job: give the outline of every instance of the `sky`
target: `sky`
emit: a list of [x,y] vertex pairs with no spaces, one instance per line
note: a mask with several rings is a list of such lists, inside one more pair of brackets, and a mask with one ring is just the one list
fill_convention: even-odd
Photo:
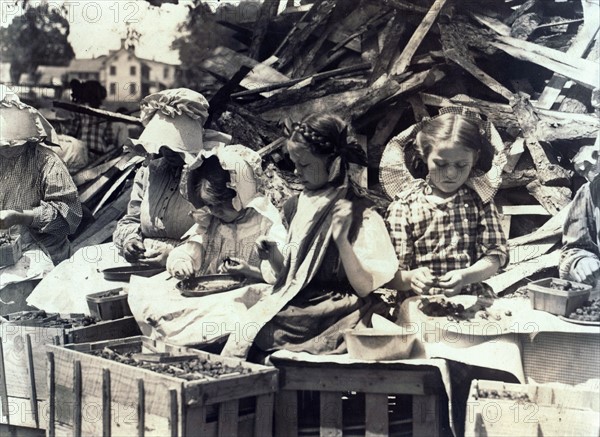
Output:
[[[109,50],[120,48],[120,38],[125,38],[128,24],[142,34],[135,52],[139,57],[175,64],[179,63],[178,52],[170,49],[170,44],[179,34],[177,30],[179,24],[185,21],[188,11],[187,6],[192,4],[191,0],[179,0],[179,5],[163,4],[161,8],[154,7],[144,0],[45,0],[52,7],[63,5],[67,7],[71,33],[69,39],[77,58],[91,58],[107,54]],[[0,0],[0,26],[7,27],[14,17],[24,13],[20,5],[15,6],[15,0]],[[215,9],[219,4],[219,0],[206,1]],[[42,0],[29,0],[30,5],[37,6]],[[237,4],[240,0],[227,0],[227,3]]]

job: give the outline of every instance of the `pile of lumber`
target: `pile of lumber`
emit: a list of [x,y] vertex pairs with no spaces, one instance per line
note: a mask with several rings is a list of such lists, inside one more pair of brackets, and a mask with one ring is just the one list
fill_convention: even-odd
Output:
[[573,156],[586,150],[591,159],[598,160],[598,94],[599,80],[598,53],[599,5],[595,0],[548,1],[544,0],[469,1],[437,0],[319,0],[297,7],[290,7],[278,14],[280,0],[264,0],[257,21],[244,26],[225,22],[220,23],[235,29],[248,48],[244,53],[220,46],[203,63],[204,70],[220,82],[220,89],[212,98],[211,127],[233,134],[234,140],[253,148],[276,161],[281,160],[281,121],[285,116],[297,121],[307,114],[332,112],[351,122],[354,131],[368,150],[370,187],[377,189],[378,169],[383,150],[391,138],[421,119],[436,115],[441,107],[459,105],[475,109],[495,125],[502,138],[508,160],[502,175],[502,186],[495,199],[502,214],[505,231],[510,238],[511,261],[506,274],[497,276],[496,292],[505,291],[526,276],[557,265],[562,225],[568,204],[584,179],[574,171]]
[[[507,161],[496,200],[511,247],[511,261],[506,274],[497,275],[495,290],[502,293],[523,278],[556,266],[562,226],[567,207],[584,179],[574,171],[573,157],[587,153],[592,161],[598,159],[599,98],[598,33],[600,18],[598,0],[473,0],[466,2],[455,0],[319,0],[298,6],[287,0],[264,0],[255,22],[239,24],[220,20],[248,47],[243,51],[221,46],[203,61],[202,69],[218,86],[199,91],[210,96],[210,115],[206,127],[228,132],[236,142],[257,150],[273,168],[290,169],[282,151],[281,122],[286,116],[297,121],[307,114],[332,112],[349,121],[356,136],[369,153],[369,187],[377,191],[380,156],[390,139],[416,122],[437,114],[441,107],[460,105],[475,109],[495,125],[503,140]],[[274,177],[277,192],[286,193],[284,178]]]

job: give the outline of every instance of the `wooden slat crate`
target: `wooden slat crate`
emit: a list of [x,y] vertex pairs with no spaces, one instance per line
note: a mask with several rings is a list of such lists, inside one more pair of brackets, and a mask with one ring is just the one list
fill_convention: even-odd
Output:
[[[125,339],[66,346],[48,346],[48,377],[50,394],[48,436],[54,435],[157,436],[184,436],[191,435],[214,436],[229,436],[244,435],[267,436],[272,434],[273,397],[278,387],[277,369],[243,362],[237,359],[223,357],[192,349],[162,344],[145,337],[133,337]],[[232,367],[241,366],[251,371],[247,373],[190,381],[109,360],[86,353],[95,350],[101,350],[106,347],[117,352],[167,352],[173,355],[193,355]]]
[[365,411],[357,414],[364,414],[364,431],[366,436],[389,436],[388,395],[412,395],[412,418],[413,436],[422,436],[433,437],[441,435],[441,412],[440,397],[444,389],[437,369],[417,368],[396,363],[375,362],[366,364],[311,363],[281,359],[271,357],[272,362],[280,370],[280,390],[277,394],[275,408],[275,435],[294,437],[299,436],[299,415],[298,392],[309,391],[320,393],[320,436],[342,436],[347,426],[343,416],[342,401],[343,394],[348,392],[365,393]]
[[498,381],[473,380],[468,401],[465,428],[465,437],[502,436],[541,437],[556,436],[600,436],[600,397],[598,391],[586,390],[569,386],[559,386],[503,383]]
[[[133,317],[129,317],[80,327],[46,326],[38,321],[12,322],[13,317],[23,313],[15,313],[3,317],[9,322],[0,323],[0,423],[35,428],[45,429],[47,425],[47,405],[48,393],[46,373],[47,361],[45,345],[50,344],[78,343],[136,335],[140,334],[139,328]],[[46,320],[55,319],[58,315],[48,315]]]

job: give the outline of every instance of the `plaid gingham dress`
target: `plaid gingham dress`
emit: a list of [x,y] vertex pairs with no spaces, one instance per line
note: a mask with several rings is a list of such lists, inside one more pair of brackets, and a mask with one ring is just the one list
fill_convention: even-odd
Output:
[[[425,196],[426,181],[417,179],[412,181],[410,187],[398,194],[387,210],[386,223],[400,263],[400,270],[410,270],[421,267],[428,267],[434,276],[441,276],[448,272],[469,267],[484,256],[498,255],[502,266],[508,262],[507,241],[501,227],[497,210],[493,202],[484,203],[473,190],[465,186],[461,187],[454,196],[440,203],[434,202]],[[484,291],[482,284],[472,284],[463,289],[463,294],[476,294]]]

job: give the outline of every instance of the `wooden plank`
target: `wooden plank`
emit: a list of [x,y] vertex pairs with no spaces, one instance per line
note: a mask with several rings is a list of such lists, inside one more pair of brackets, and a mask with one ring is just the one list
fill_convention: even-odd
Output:
[[368,392],[365,395],[365,426],[366,428],[365,437],[381,437],[388,436],[389,432],[388,401],[388,394],[376,394]]
[[468,72],[493,91],[502,96],[509,101],[513,101],[513,93],[497,81],[474,64],[458,54],[455,50],[448,50],[445,54],[447,58],[451,60]]
[[7,383],[5,367],[5,359],[3,347],[3,339],[4,338],[0,337],[0,400],[2,408],[2,415],[4,418],[3,422],[10,425],[9,414],[8,394],[7,387]]
[[225,401],[219,405],[218,430],[218,437],[236,437],[238,434],[238,426],[239,404],[238,400]]
[[274,394],[269,394],[261,395],[256,397],[256,404],[254,428],[254,436],[269,436],[273,435],[273,421],[274,399]]
[[369,84],[375,83],[381,76],[389,71],[389,68],[392,61],[396,56],[400,49],[398,41],[400,41],[405,30],[406,26],[404,15],[395,10],[392,17],[392,18],[382,32],[384,39],[383,45],[379,54],[376,58],[376,62],[373,67],[373,70],[369,79]]
[[431,371],[399,370],[376,369],[377,371],[353,368],[343,368],[343,373],[339,368],[333,367],[323,368],[285,368],[285,389],[294,390],[337,391],[350,391],[386,394],[392,393],[418,395],[426,394],[427,389],[426,381],[431,377]]
[[74,437],[81,437],[82,433],[82,380],[81,363],[78,359],[73,362],[73,393],[74,397],[73,418],[73,433]]
[[138,377],[137,382],[137,421],[138,437],[145,437],[145,392],[144,379]]
[[278,71],[283,71],[291,62],[299,56],[304,45],[309,38],[318,27],[322,25],[336,5],[336,0],[317,0],[302,21],[308,23],[301,29],[295,28],[291,31],[289,39],[281,44],[275,52],[275,56],[279,56],[278,67]]
[[288,390],[283,388],[275,394],[275,435],[285,437],[298,437],[298,407],[297,390]]
[[432,394],[433,395],[417,396],[413,396],[412,400],[413,412],[413,437],[422,437],[437,436],[441,435],[440,401],[439,396]]
[[405,71],[410,63],[416,51],[433,24],[447,0],[436,0],[424,17],[405,47],[399,58],[395,61],[390,70],[390,74],[395,75],[401,74]]
[[81,186],[85,183],[97,178],[112,168],[119,162],[122,160],[122,156],[118,156],[102,164],[89,168],[85,168],[73,175],[73,180],[77,186]]
[[102,211],[93,223],[72,242],[73,252],[75,252],[81,248],[94,244],[98,244],[103,242],[112,235],[114,228],[107,227],[112,223],[119,219],[125,214],[131,194],[131,188],[121,194],[113,203]]
[[100,201],[98,201],[92,213],[93,216],[96,217],[98,213],[104,206],[110,197],[122,186],[125,181],[129,176],[135,169],[135,167],[131,167],[126,169],[104,194]]
[[526,185],[528,191],[551,215],[555,215],[568,205],[571,200],[572,194],[570,188],[564,187],[548,186],[541,184],[539,180],[535,180]]
[[545,254],[530,260],[525,261],[514,265],[509,265],[506,271],[492,277],[483,282],[489,285],[496,294],[501,294],[510,287],[523,279],[532,275],[537,272],[557,266],[560,258],[560,251],[559,250],[546,254]]
[[552,183],[564,183],[569,182],[570,178],[569,172],[557,164],[551,162],[544,149],[539,142],[536,134],[536,130],[539,119],[527,97],[522,94],[518,94],[512,101],[511,105],[522,129],[525,140],[525,145],[529,151],[532,157],[537,170],[537,175],[541,183],[545,184]]
[[255,22],[251,40],[251,44],[249,48],[249,56],[260,61],[260,57],[262,45],[267,32],[270,21],[276,16],[281,0],[265,0],[261,5],[258,18]]
[[92,107],[59,101],[53,101],[53,106],[71,111],[72,112],[96,116],[106,121],[111,121],[122,122],[142,126],[141,118],[135,117],[102,109],[92,108]]
[[598,87],[598,79],[600,72],[598,65],[593,62],[582,59],[574,59],[562,52],[532,43],[507,37],[498,37],[503,42],[491,42],[491,44],[518,59],[534,63],[573,80],[588,88],[593,89]]
[[48,400],[49,404],[48,415],[48,437],[55,437],[55,433],[56,403],[56,395],[55,376],[55,367],[54,354],[51,352],[47,352],[47,368]]
[[246,91],[242,91],[231,95],[233,98],[250,96],[259,93],[290,87],[306,80],[317,81],[337,76],[345,75],[356,72],[360,72],[371,68],[371,63],[362,63],[360,64],[340,68],[299,78],[287,80],[288,81],[257,88]]
[[506,205],[504,206],[499,206],[498,208],[500,213],[506,215],[551,215],[543,206],[539,205]]
[[38,399],[36,387],[35,371],[34,366],[34,358],[32,348],[32,344],[31,335],[27,333],[26,337],[26,344],[27,366],[29,375],[30,395],[30,405],[36,427],[39,428],[40,424],[38,413]]
[[500,21],[490,17],[477,13],[471,12],[470,14],[475,20],[489,28],[494,31],[500,35],[506,36],[510,36],[511,31],[510,27]]
[[170,437],[178,437],[179,419],[178,394],[177,390],[171,389],[169,392],[169,406],[170,414],[169,419]]
[[110,370],[106,368],[102,370],[102,433],[103,437],[111,437],[111,426],[112,422],[111,413],[111,389]]
[[507,155],[507,161],[503,169],[503,172],[508,173],[512,173],[525,150],[524,146],[525,144],[525,140],[519,136],[513,143],[510,147],[509,152]]
[[[589,25],[585,23],[571,44],[567,52],[568,55],[576,57],[583,57],[592,44],[599,29],[597,25]],[[556,101],[567,81],[565,77],[555,73],[549,81],[541,94],[534,105],[540,108],[550,109]]]
[[324,391],[320,393],[320,437],[341,437],[343,428],[342,405],[342,392],[337,392]]

